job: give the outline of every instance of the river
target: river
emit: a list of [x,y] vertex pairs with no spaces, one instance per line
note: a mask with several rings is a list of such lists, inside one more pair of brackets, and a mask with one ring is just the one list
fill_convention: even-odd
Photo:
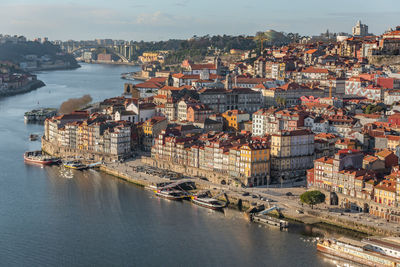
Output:
[[131,184],[92,170],[67,173],[57,166],[43,168],[24,164],[22,156],[25,150],[40,149],[40,142],[29,142],[28,137],[30,133],[43,133],[43,125],[24,124],[23,112],[39,107],[57,107],[68,98],[90,94],[95,102],[108,97],[122,95],[124,81],[120,77],[120,73],[138,70],[138,67],[84,64],[81,68],[74,70],[40,72],[37,77],[45,82],[46,86],[29,93],[0,99],[0,261],[2,266],[276,266],[333,266],[333,264],[317,253],[314,244],[305,240],[310,239],[303,230],[284,232],[249,223],[244,220],[241,213],[233,211],[215,212],[192,205],[188,202],[174,202],[154,197],[151,193]]

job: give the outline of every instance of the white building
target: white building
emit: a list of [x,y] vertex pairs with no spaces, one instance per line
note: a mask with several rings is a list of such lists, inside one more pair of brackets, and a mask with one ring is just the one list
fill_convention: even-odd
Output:
[[359,20],[356,25],[352,28],[352,32],[353,36],[361,36],[363,37],[368,35],[368,26],[366,24],[362,24],[360,20]]

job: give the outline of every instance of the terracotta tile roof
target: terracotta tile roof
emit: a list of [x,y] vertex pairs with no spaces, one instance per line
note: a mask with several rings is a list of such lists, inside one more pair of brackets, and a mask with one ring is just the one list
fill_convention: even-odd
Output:
[[147,125],[151,126],[162,121],[166,120],[167,118],[159,116],[155,116],[157,117],[153,117],[149,119],[145,122]]
[[379,184],[375,186],[375,189],[387,191],[394,192],[396,192],[396,182],[388,180],[383,180],[383,181],[379,183]]
[[364,157],[363,160],[363,161],[371,163],[377,161],[378,159],[377,157],[369,155],[368,155]]
[[337,136],[333,134],[329,133],[320,133],[316,135],[315,134],[315,138],[328,139],[332,139],[337,138]]
[[314,161],[323,163],[328,164],[332,164],[333,166],[333,158],[324,157],[317,159]]
[[400,141],[400,136],[388,135],[385,137],[389,140],[394,141]]
[[391,150],[385,149],[381,151],[376,153],[376,157],[377,156],[385,158],[393,154],[394,154]]
[[312,54],[318,51],[317,49],[311,49],[305,52],[307,54]]
[[303,73],[323,73],[327,74],[329,73],[328,69],[316,68],[312,67],[308,67],[308,68],[302,70]]
[[145,82],[152,82],[161,83],[165,83],[165,82],[167,79],[167,77],[154,77],[149,79]]
[[162,87],[163,85],[163,84],[156,82],[142,82],[144,83],[140,83],[133,86],[136,88],[147,88],[158,89]]

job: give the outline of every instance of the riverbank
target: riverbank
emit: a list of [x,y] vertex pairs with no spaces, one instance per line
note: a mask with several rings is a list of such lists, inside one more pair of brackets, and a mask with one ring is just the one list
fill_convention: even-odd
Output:
[[97,61],[91,60],[93,61],[81,61],[88,64],[97,64],[114,65],[119,65],[136,66],[142,66],[136,62],[120,62],[104,61]]
[[[227,199],[219,199],[229,201],[229,208],[236,209],[244,211],[251,207],[262,205],[268,208],[275,205],[280,207],[283,216],[287,219],[302,223],[312,225],[326,224],[335,227],[339,230],[343,229],[350,230],[369,235],[396,236],[400,235],[400,229],[397,225],[390,223],[383,224],[382,220],[363,213],[351,214],[347,214],[330,212],[321,208],[311,208],[300,204],[298,200],[298,195],[293,196],[296,200],[292,199],[284,194],[279,192],[283,189],[275,188],[270,188],[266,190],[263,188],[242,188],[212,183],[201,179],[188,177],[196,183],[196,187],[200,190],[209,190],[213,196],[225,191]],[[140,166],[146,166],[140,159],[136,159],[123,163],[114,163],[100,166],[100,171],[107,173],[124,180],[143,187],[169,181],[168,179],[145,173],[134,171],[135,167]],[[302,209],[302,214],[297,211]],[[292,187],[290,190],[295,191]]]
[[8,89],[0,90],[0,98],[3,97],[26,93],[37,89],[45,86],[45,84],[43,81],[39,80],[34,80],[23,86],[19,88],[13,89]]
[[81,67],[81,65],[77,64],[78,65],[69,66],[71,65],[67,65],[61,64],[63,65],[50,65],[42,67],[35,68],[33,69],[29,69],[29,71],[34,72],[46,71],[59,70],[72,70],[77,69]]
[[121,76],[122,79],[131,80],[135,81],[133,80],[145,81],[151,78],[152,77],[146,77],[142,76],[142,71],[136,71],[138,72],[122,73]]

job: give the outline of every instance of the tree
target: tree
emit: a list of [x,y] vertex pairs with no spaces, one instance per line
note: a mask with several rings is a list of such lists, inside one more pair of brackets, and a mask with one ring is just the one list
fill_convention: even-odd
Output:
[[276,103],[280,106],[281,106],[285,107],[286,105],[286,98],[280,97],[278,96],[276,99]]
[[322,203],[325,201],[325,195],[321,192],[317,190],[312,190],[314,191],[308,191],[299,196],[301,201],[302,202],[311,206],[312,209],[314,205]]

